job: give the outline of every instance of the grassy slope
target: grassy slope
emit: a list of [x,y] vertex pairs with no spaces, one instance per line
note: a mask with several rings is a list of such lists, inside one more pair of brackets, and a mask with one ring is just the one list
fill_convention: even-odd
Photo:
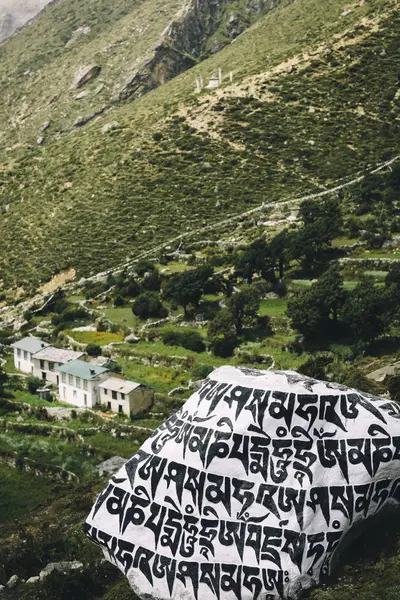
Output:
[[[77,268],[79,276],[94,273],[125,260],[167,238],[267,201],[322,189],[325,184],[393,155],[398,151],[396,86],[400,60],[397,50],[399,18],[388,14],[392,3],[375,0],[351,7],[352,12],[345,17],[340,16],[349,5],[343,0],[320,3],[313,0],[282,4],[221,52],[134,103],[115,107],[106,115],[70,136],[50,137],[47,146],[26,150],[16,149],[7,154],[7,165],[0,174],[0,205],[11,205],[0,221],[0,276],[8,287],[22,283],[28,288],[69,264]],[[246,76],[263,74],[234,91],[193,96],[194,75],[210,75],[218,66],[233,71],[236,84]],[[304,61],[297,71],[276,73],[270,70],[295,55]],[[99,132],[104,123],[116,119],[122,127],[105,137]],[[321,52],[307,58],[301,53],[321,47]],[[208,124],[203,133],[188,125]],[[163,139],[155,141],[151,134],[159,129]],[[169,117],[179,110],[188,120]],[[380,26],[371,34],[376,19]]]

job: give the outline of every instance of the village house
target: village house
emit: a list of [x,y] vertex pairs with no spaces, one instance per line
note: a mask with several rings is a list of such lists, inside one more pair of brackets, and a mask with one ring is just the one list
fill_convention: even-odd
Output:
[[33,375],[41,379],[52,383],[58,386],[59,382],[59,374],[57,368],[73,360],[79,359],[83,357],[84,353],[62,348],[58,348],[51,346],[47,346],[32,356],[33,366]]
[[61,401],[69,403],[79,407],[86,407],[91,408],[100,403],[100,399],[99,384],[103,382],[108,376],[109,369],[77,359],[66,363],[58,368],[59,380],[59,396]]
[[137,414],[144,411],[152,404],[154,395],[152,390],[141,384],[131,381],[125,380],[115,377],[110,377],[99,384],[100,396],[100,404],[115,412],[126,414],[128,417],[131,414]]
[[40,339],[33,336],[28,336],[12,344],[11,346],[14,350],[14,364],[16,369],[26,373],[33,374],[34,369],[33,356],[42,349],[47,348],[49,344]]

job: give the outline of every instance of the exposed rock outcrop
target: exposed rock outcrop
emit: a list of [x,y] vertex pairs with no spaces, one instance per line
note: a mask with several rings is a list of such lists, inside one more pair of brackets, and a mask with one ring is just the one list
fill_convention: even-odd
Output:
[[[219,51],[229,42],[229,37],[233,39],[247,28],[254,20],[254,15],[259,15],[275,7],[277,0],[270,0],[266,3],[262,0],[247,0],[245,10],[234,16],[234,23],[226,13],[231,0],[188,0],[180,11],[163,32],[159,44],[153,49],[151,57],[144,66],[133,72],[116,95],[113,100],[125,100],[131,97],[137,98],[180,73],[190,68],[199,61],[215,51],[217,45]],[[208,47],[210,39],[225,23],[227,38],[223,37]]]
[[100,74],[101,70],[101,66],[97,65],[89,65],[80,69],[75,78],[74,85],[77,89],[82,87],[94,79]]

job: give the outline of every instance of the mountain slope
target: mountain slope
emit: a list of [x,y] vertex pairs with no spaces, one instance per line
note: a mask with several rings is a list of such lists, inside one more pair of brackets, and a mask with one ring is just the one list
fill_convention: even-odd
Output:
[[[10,70],[5,76],[9,97],[2,104],[3,139],[9,146],[0,160],[0,206],[4,207],[0,222],[0,276],[6,289],[22,285],[27,291],[66,266],[74,266],[80,275],[87,275],[117,264],[142,250],[175,235],[262,203],[322,190],[333,181],[391,157],[399,151],[398,123],[400,58],[398,54],[399,4],[382,0],[359,2],[299,0],[282,3],[221,51],[133,102],[110,102],[102,97],[89,107],[91,112],[104,108],[102,114],[82,127],[72,127],[71,100],[63,98],[54,110],[43,101],[54,92],[38,74],[38,80],[17,89]],[[55,48],[55,61],[43,71],[70,80],[76,64]],[[221,66],[224,79],[222,88],[194,93],[195,77],[207,80]],[[4,124],[10,112],[29,99],[27,114],[11,132]],[[2,47],[12,44],[6,58],[22,69],[15,37]],[[34,142],[45,119],[55,119],[39,146]],[[178,7],[164,4],[166,22]],[[144,1],[134,13],[139,21],[148,4]],[[42,27],[51,14],[48,10],[37,23]],[[115,123],[106,134],[100,132],[106,123]],[[149,37],[157,38],[157,27]],[[99,44],[98,36],[89,43]],[[228,72],[233,71],[232,84]]]

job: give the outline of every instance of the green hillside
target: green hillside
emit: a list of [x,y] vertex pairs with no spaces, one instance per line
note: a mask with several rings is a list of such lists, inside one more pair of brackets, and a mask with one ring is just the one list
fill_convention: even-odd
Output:
[[[82,277],[119,264],[170,238],[261,204],[324,190],[337,181],[390,158],[399,152],[399,16],[396,2],[376,0],[351,4],[342,0],[284,2],[217,53],[135,101],[123,102],[111,101],[130,63],[152,44],[178,7],[171,2],[157,9],[155,0],[143,2],[126,15],[123,1],[108,6],[104,0],[78,5],[79,20],[66,21],[62,12],[71,0],[53,5],[35,24],[0,48],[0,72],[5,93],[1,103],[1,140],[7,147],[0,155],[0,277],[6,290],[21,285],[29,292],[64,268],[72,265]],[[90,90],[104,84],[87,109],[90,114],[104,108],[103,114],[82,127],[71,127],[78,112],[70,97],[78,91],[65,91],[50,106],[47,101],[71,82],[79,64],[95,63],[110,36],[116,46],[98,78],[88,84]],[[145,19],[146,33],[130,52],[126,44],[116,42],[116,32],[142,25]],[[220,66],[224,78],[222,88],[194,93],[196,76],[206,81]],[[64,46],[79,23],[91,25],[91,32],[65,52]],[[53,121],[40,146],[36,142],[41,122]],[[100,130],[108,123],[114,124],[106,134]],[[112,87],[106,84],[112,71]],[[234,72],[232,85],[227,74]],[[22,75],[32,69],[36,75]]]

